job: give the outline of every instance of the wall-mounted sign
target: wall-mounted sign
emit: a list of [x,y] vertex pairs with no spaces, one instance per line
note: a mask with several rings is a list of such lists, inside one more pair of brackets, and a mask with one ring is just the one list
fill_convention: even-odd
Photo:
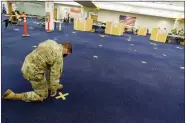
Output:
[[79,8],[71,8],[70,12],[75,13],[81,13],[81,9]]

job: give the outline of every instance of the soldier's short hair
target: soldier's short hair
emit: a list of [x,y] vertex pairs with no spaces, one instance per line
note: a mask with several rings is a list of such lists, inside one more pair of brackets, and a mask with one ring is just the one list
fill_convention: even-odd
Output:
[[62,43],[63,47],[67,48],[70,53],[72,53],[72,44],[67,42],[63,42],[65,43]]

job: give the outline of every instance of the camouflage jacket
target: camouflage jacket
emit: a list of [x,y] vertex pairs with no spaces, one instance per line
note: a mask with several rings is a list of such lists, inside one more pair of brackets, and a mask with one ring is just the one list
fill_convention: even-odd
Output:
[[46,40],[38,45],[36,49],[26,56],[25,60],[22,67],[22,72],[25,78],[29,80],[29,79],[31,80],[38,81],[44,79],[44,76],[47,70],[49,70],[49,78],[51,89],[52,91],[56,91],[57,87],[56,87],[59,82],[60,77],[62,73],[63,65],[63,49],[62,45],[52,40]]

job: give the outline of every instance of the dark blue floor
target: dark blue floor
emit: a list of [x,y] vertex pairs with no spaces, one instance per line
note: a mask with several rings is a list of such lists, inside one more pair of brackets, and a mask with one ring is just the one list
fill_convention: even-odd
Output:
[[[65,58],[64,65],[64,72],[60,82],[64,85],[63,93],[70,93],[66,101],[50,98],[42,103],[27,103],[19,101],[8,101],[2,100],[2,123],[184,123],[184,70],[179,68],[184,66],[184,47],[173,44],[166,44],[156,43],[156,46],[150,44],[149,37],[143,37],[130,34],[132,38],[130,42],[123,36],[119,37],[113,36],[108,36],[103,38],[97,33],[81,32],[71,33],[74,31],[71,26],[64,28],[62,32],[57,32],[47,33],[38,25],[33,23],[35,20],[28,19],[28,26],[33,28],[29,28],[28,31],[31,37],[22,37],[23,28],[19,27],[20,31],[14,31],[11,27],[5,31],[4,28],[4,24],[2,24],[2,94],[9,88],[15,92],[24,92],[32,90],[30,84],[22,76],[21,71],[21,67],[25,57],[29,53],[34,49],[32,46],[36,45],[45,40],[50,39],[57,39],[57,42],[69,41],[72,42],[74,48],[71,56]],[[144,65],[142,61],[148,62]],[[177,49],[176,47],[179,47],[183,49]],[[94,58],[93,56],[98,56],[98,58]],[[102,44],[102,48],[98,46]],[[162,55],[166,53],[166,57]]]

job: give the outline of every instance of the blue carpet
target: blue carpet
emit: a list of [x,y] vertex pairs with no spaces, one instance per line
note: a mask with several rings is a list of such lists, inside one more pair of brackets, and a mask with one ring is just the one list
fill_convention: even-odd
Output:
[[[64,72],[60,82],[64,85],[63,93],[70,93],[66,101],[50,98],[41,103],[27,103],[19,101],[10,101],[2,100],[2,123],[184,123],[184,70],[179,68],[184,65],[184,47],[173,44],[166,44],[156,43],[156,46],[149,44],[154,42],[149,41],[149,37],[143,37],[130,34],[132,38],[130,42],[123,36],[119,37],[113,36],[107,36],[103,38],[97,33],[94,33],[75,31],[77,33],[71,33],[74,31],[71,24],[68,28],[64,28],[61,32],[57,31],[50,33],[46,33],[42,27],[34,23],[35,19],[28,19],[28,32],[32,37],[22,37],[23,29],[20,25],[19,31],[14,31],[11,27],[4,31],[4,24],[2,24],[2,93],[9,89],[19,93],[33,90],[32,89],[28,81],[24,80],[21,73],[21,67],[25,57],[29,53],[35,48],[31,46],[37,45],[41,42],[48,39],[54,39],[58,42],[69,41],[73,43],[73,54],[70,56],[65,58],[64,65]],[[143,60],[148,64],[142,64]],[[93,56],[98,56],[98,58],[94,58]],[[179,47],[183,49],[175,48]]]

